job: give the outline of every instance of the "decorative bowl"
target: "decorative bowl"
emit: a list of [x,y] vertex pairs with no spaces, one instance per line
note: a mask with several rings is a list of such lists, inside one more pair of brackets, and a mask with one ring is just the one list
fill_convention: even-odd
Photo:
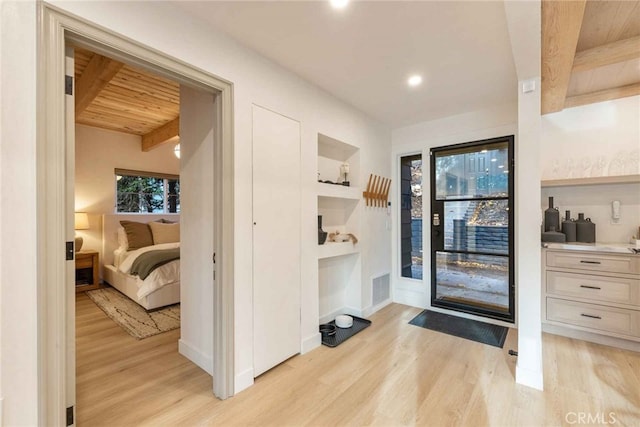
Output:
[[335,323],[337,327],[342,328],[348,328],[352,327],[353,323],[353,319],[351,316],[345,315],[338,315],[335,320]]
[[321,334],[323,338],[335,335],[337,332],[336,326],[331,324],[323,324],[319,326],[319,331]]

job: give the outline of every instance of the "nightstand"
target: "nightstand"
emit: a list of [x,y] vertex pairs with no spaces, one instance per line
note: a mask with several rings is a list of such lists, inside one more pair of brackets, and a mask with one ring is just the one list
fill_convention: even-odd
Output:
[[99,253],[96,251],[88,250],[75,253],[76,288],[76,292],[82,292],[100,288],[99,277]]

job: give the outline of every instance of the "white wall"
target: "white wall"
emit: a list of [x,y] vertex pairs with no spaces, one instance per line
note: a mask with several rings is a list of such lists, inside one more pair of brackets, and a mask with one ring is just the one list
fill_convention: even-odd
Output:
[[543,167],[543,179],[578,178],[588,176],[599,176],[640,174],[640,96],[624,98],[566,109],[562,111],[542,116],[541,129],[541,160]]
[[[555,179],[640,174],[640,96],[636,96],[571,108],[542,117],[541,159],[544,179]],[[546,188],[542,191],[541,210],[548,208],[548,196],[554,196],[555,205],[559,207],[562,217],[566,209],[570,210],[572,217],[577,218],[580,211],[596,223],[596,237],[599,242],[627,243],[632,235],[637,235],[640,224],[640,184],[616,184],[595,186]],[[611,220],[611,203],[615,200],[621,201],[621,217],[619,223],[613,224]]]
[[2,94],[0,149],[0,200],[2,237],[0,243],[2,249],[0,287],[1,314],[0,325],[0,362],[1,388],[4,398],[3,425],[36,425],[38,421],[37,405],[38,395],[37,319],[37,260],[38,244],[36,230],[36,152],[35,148],[36,124],[36,10],[34,2],[22,3],[3,1],[1,7],[0,41],[2,57],[0,75]]
[[[235,201],[235,352],[236,392],[253,383],[252,357],[252,279],[251,180],[248,163],[251,153],[251,104],[256,103],[297,120],[302,124],[301,168],[304,172],[302,183],[302,274],[304,278],[302,293],[302,339],[317,336],[318,309],[317,268],[316,179],[317,133],[323,133],[362,148],[361,174],[373,173],[388,176],[390,171],[388,160],[390,133],[387,128],[314,86],[211,29],[196,18],[189,16],[166,2],[56,2],[56,6],[228,80],[234,83]],[[34,1],[10,3],[16,13],[3,9],[2,24],[3,60],[2,64],[3,104],[12,106],[2,109],[3,124],[8,123],[12,127],[2,130],[2,198],[3,254],[8,248],[15,257],[2,259],[2,391],[8,391],[5,418],[15,423],[37,424],[36,271],[35,183],[36,71],[36,10]],[[361,249],[371,256],[361,275],[366,278],[390,267],[389,233],[385,228],[385,215],[381,212],[366,212],[361,233],[368,238]],[[4,177],[12,177],[8,184]]]
[[213,375],[213,312],[210,308],[213,300],[213,276],[212,255],[214,251],[214,225],[213,221],[214,203],[214,174],[212,165],[214,156],[214,95],[188,88],[181,84],[180,91],[181,179],[181,289],[181,335],[179,343],[179,351],[211,375]]
[[84,240],[82,250],[92,249],[100,252],[101,267],[104,259],[102,252],[102,214],[110,214],[115,213],[115,181],[114,168],[165,173],[178,175],[180,171],[180,162],[173,153],[174,144],[164,144],[155,149],[148,152],[141,152],[141,137],[129,134],[82,125],[76,125],[75,202],[75,210],[89,213],[90,230],[76,231]]

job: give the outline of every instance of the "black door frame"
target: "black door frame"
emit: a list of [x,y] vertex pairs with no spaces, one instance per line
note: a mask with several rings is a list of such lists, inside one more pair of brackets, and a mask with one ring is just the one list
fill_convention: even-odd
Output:
[[[429,219],[431,234],[431,306],[453,310],[514,323],[515,319],[515,306],[514,233],[515,204],[514,193],[515,160],[514,143],[514,135],[499,137],[433,148],[430,151],[430,168],[431,214]],[[459,253],[466,253],[496,256],[496,253],[487,253],[444,249],[444,200],[436,200],[435,163],[436,154],[445,151],[460,149],[507,142],[508,150],[508,199],[509,215],[508,233],[509,299],[509,308],[508,313],[501,313],[473,305],[449,301],[437,301],[436,296],[436,252]],[[455,199],[456,201],[479,200],[474,197]],[[434,225],[434,218],[437,213],[439,220],[439,225]],[[506,199],[503,197],[498,198],[484,198],[487,199]]]

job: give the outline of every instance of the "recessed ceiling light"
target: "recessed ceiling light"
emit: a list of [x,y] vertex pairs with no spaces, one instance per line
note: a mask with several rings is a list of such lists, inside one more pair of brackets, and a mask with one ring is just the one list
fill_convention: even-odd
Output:
[[342,9],[346,7],[348,5],[349,1],[350,0],[330,0],[330,2],[331,6],[335,9]]
[[420,85],[422,82],[422,77],[419,75],[413,75],[407,81],[409,86],[414,87]]

